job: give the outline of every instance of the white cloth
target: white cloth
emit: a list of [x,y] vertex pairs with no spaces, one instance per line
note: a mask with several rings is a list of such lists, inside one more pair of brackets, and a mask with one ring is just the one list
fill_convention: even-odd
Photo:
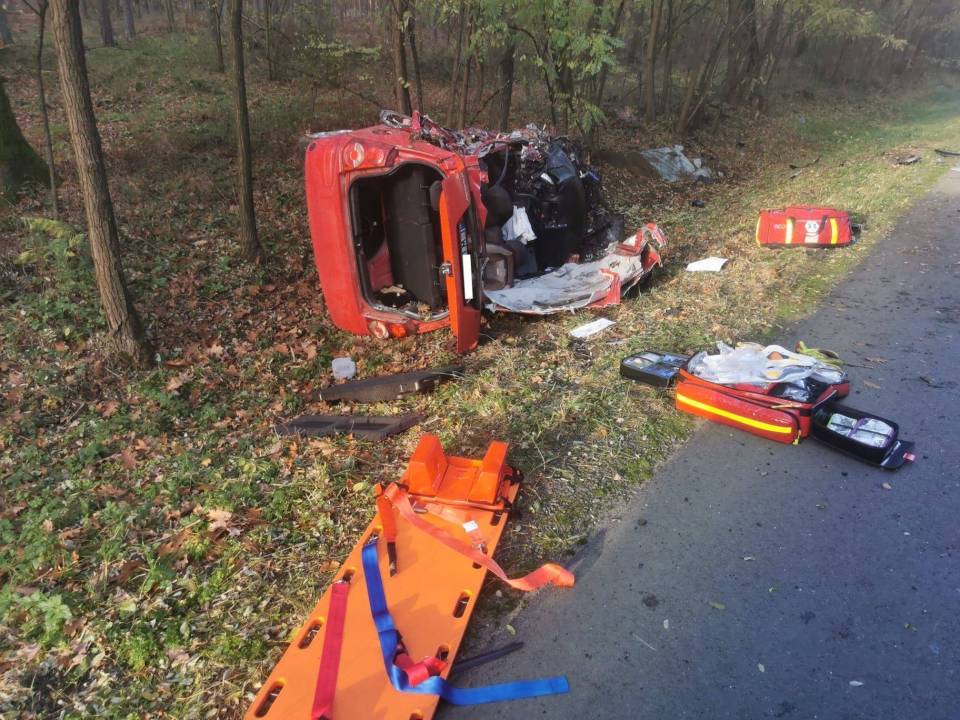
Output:
[[505,242],[517,240],[525,244],[536,239],[536,237],[524,208],[515,206],[513,210],[513,215],[501,228],[502,235]]

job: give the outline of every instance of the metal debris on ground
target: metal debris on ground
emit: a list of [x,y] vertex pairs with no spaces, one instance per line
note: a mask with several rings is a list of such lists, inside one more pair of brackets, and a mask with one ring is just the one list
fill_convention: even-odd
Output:
[[396,400],[406,395],[427,393],[432,391],[443,382],[463,378],[464,366],[457,365],[368,378],[330,386],[319,391],[319,399],[328,403],[344,401],[364,403],[385,402]]
[[304,415],[276,426],[275,430],[279,436],[298,435],[320,437],[336,434],[351,434],[359,438],[379,441],[406,430],[422,421],[425,417],[417,412],[395,416],[331,415]]

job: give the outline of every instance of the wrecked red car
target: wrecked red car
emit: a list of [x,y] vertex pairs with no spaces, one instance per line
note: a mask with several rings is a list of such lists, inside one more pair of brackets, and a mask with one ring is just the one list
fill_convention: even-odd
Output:
[[534,125],[508,134],[472,129],[455,133],[414,112],[413,118],[384,111],[378,126],[310,135],[305,160],[306,193],[313,248],[321,285],[332,320],[342,330],[384,338],[405,336],[450,326],[460,353],[477,346],[482,309],[540,314],[618,303],[623,292],[639,283],[661,264],[662,232],[652,223],[624,240],[623,220],[606,206],[599,175],[583,161],[579,147],[564,138],[552,137]]

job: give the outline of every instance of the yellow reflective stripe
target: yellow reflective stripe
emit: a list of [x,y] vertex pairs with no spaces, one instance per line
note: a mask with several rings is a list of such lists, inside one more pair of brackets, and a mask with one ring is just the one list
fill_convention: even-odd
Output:
[[838,240],[838,236],[839,232],[838,225],[836,218],[830,218],[831,232],[831,244],[833,245],[837,244]]
[[719,416],[724,417],[749,426],[769,432],[785,434],[790,434],[794,432],[793,428],[774,425],[739,415],[733,413],[719,408],[714,407],[679,394],[676,395],[677,401]]
[[794,224],[793,218],[788,218],[786,226],[786,235],[785,244],[791,244],[793,240]]
[[758,246],[761,242],[760,235],[760,231],[761,227],[762,217],[758,219],[756,229],[756,233],[755,235]]

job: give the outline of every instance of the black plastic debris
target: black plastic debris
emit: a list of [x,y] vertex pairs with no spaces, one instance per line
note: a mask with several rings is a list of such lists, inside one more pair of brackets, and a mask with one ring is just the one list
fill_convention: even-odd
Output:
[[684,366],[690,357],[686,356],[658,351],[646,351],[624,358],[621,362],[620,373],[623,377],[657,387],[664,388],[669,387],[673,382],[679,369]]
[[440,384],[449,380],[462,378],[464,371],[463,366],[448,366],[435,369],[430,369],[350,381],[346,383],[330,386],[319,391],[319,397],[323,402],[332,403],[343,401],[363,403],[383,402],[396,400],[406,395],[431,392]]
[[336,434],[351,434],[359,438],[379,441],[406,430],[422,421],[424,416],[418,413],[393,416],[331,415],[303,415],[275,427],[278,436],[298,435],[320,437]]
[[922,159],[921,156],[914,154],[909,155],[901,156],[894,157],[894,161],[896,165],[911,165],[919,163]]

